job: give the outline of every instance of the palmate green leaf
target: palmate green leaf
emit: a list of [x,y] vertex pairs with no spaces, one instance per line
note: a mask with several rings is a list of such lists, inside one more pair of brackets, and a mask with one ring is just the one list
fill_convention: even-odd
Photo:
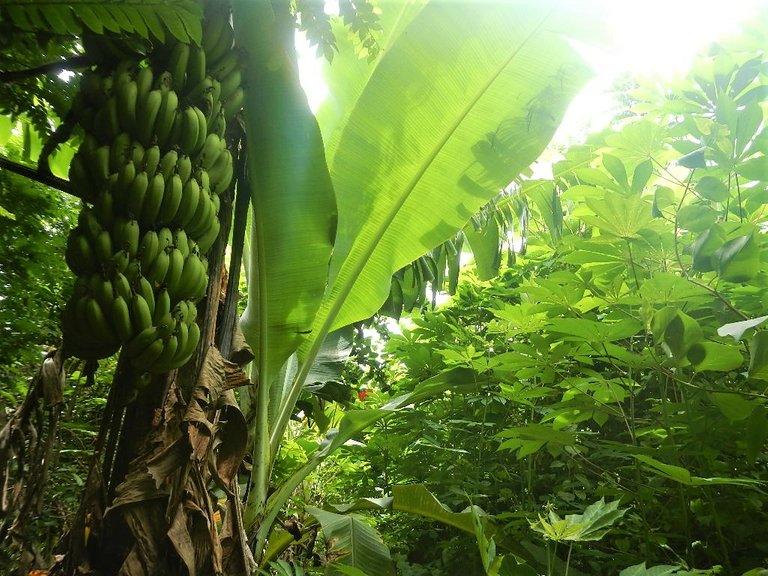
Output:
[[394,576],[394,570],[389,551],[378,532],[355,515],[341,515],[314,507],[307,507],[306,510],[318,520],[322,526],[327,546],[327,556],[332,560],[326,568],[326,574],[330,575],[346,573],[335,567],[341,565],[350,566],[357,569],[367,576]]
[[613,501],[606,504],[604,498],[589,505],[582,514],[571,514],[562,519],[553,511],[549,512],[548,519],[540,515],[538,520],[530,525],[534,531],[544,534],[545,538],[560,542],[596,541],[601,539],[609,530],[614,523],[626,513],[627,509],[618,509],[619,500]]
[[572,49],[557,33],[567,29],[569,20],[553,4],[483,3],[468,12],[465,6],[436,2],[427,5],[384,53],[342,128],[330,164],[339,206],[339,229],[331,267],[331,287],[314,328],[319,332],[370,316],[386,298],[390,274],[450,237],[469,220],[470,216],[537,157],[552,135],[569,99],[587,78],[587,72]]
[[124,0],[109,2],[89,0],[56,0],[14,1],[2,2],[0,7],[7,12],[14,25],[23,30],[46,30],[63,35],[80,35],[86,30],[100,35],[106,30],[116,33],[135,34],[148,39],[150,34],[163,42],[166,38],[166,30],[179,41],[186,42],[193,41],[199,43],[202,36],[202,15],[201,4],[194,0]]
[[651,203],[638,196],[626,196],[616,193],[607,191],[602,199],[586,199],[586,203],[596,216],[582,216],[582,220],[586,223],[599,228],[601,233],[629,240],[638,238],[640,233],[653,219]]

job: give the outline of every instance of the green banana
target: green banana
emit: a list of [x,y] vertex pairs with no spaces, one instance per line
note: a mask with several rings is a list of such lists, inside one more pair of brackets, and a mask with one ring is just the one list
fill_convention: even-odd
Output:
[[91,238],[95,238],[102,232],[103,228],[96,215],[94,209],[85,207],[80,212],[78,215],[78,227]]
[[206,254],[210,249],[212,247],[218,236],[220,231],[220,222],[218,219],[214,219],[212,225],[198,240],[199,249],[202,254]]
[[210,76],[206,76],[196,85],[192,86],[185,96],[184,101],[191,105],[196,105],[200,103],[204,100],[206,94],[212,91],[213,87],[213,80]]
[[141,352],[132,359],[132,365],[139,370],[150,370],[153,364],[162,353],[164,348],[164,344],[162,339],[158,337]]
[[153,88],[160,89],[164,94],[172,89],[174,83],[172,73],[167,70],[160,74],[157,78],[154,83]]
[[139,331],[133,338],[124,345],[123,352],[128,358],[134,358],[146,349],[151,344],[159,338],[156,326],[149,326],[149,327]]
[[[101,224],[107,228],[111,227],[114,221],[115,214],[114,199],[113,194],[111,190],[112,186],[110,186],[104,190],[96,199],[93,207],[94,213]],[[117,175],[114,175],[116,181]]]
[[73,157],[69,167],[69,171],[68,175],[70,186],[74,191],[78,191],[82,195],[86,195],[95,187],[91,181],[91,173],[85,167],[82,155],[78,152]]
[[132,296],[132,292],[128,278],[124,273],[117,272],[113,277],[112,282],[114,293],[124,298],[127,303]]
[[131,261],[129,253],[125,250],[117,250],[113,255],[110,264],[111,265],[106,268],[113,273],[124,273]]
[[141,99],[137,108],[137,138],[145,147],[150,145],[154,136],[155,130],[155,126],[162,103],[163,98],[162,93],[159,89],[149,91],[145,99]]
[[224,29],[228,24],[228,20],[220,14],[209,15],[211,14],[205,16],[203,23],[202,48],[208,54],[210,54],[212,50],[216,48],[221,39]]
[[158,331],[162,338],[167,338],[175,331],[177,322],[173,317],[170,312],[156,319],[155,324],[158,328]]
[[159,166],[161,155],[160,149],[158,145],[155,145],[145,149],[143,170],[147,172],[147,176],[151,179],[155,174]]
[[135,258],[138,254],[140,238],[140,232],[141,232],[138,221],[133,219],[126,221],[123,227],[123,235],[121,247],[126,250],[131,258]]
[[163,93],[162,100],[156,123],[157,142],[164,150],[172,143],[170,139],[179,104],[178,95],[173,89]]
[[163,198],[156,222],[161,225],[169,224],[174,221],[174,218],[177,212],[182,199],[183,184],[179,175],[175,173],[171,178],[166,180],[166,183]]
[[142,165],[145,153],[145,149],[143,145],[138,141],[134,139],[132,150],[132,157],[131,159],[137,167]]
[[86,274],[96,269],[96,262],[93,250],[86,236],[76,228],[70,231],[67,240],[67,245],[65,251],[65,260],[68,266],[75,274],[80,275]]
[[171,296],[166,288],[161,288],[156,294],[155,305],[155,309],[153,313],[153,321],[154,325],[159,326],[160,321],[167,315],[170,315],[171,309]]
[[153,325],[152,320],[152,315],[148,303],[140,293],[134,293],[130,303],[130,312],[132,325],[137,332],[140,332]]
[[138,280],[141,275],[141,265],[139,259],[131,259],[128,265],[123,273],[128,280],[130,285],[134,285]]
[[198,289],[201,282],[200,278],[206,276],[206,272],[198,255],[192,253],[185,260],[181,276],[177,284],[176,296],[180,299],[191,298]]
[[151,66],[146,66],[139,70],[136,76],[136,80],[138,96],[139,101],[147,96],[147,95],[152,89],[154,76],[153,71]]
[[178,341],[177,337],[175,335],[171,335],[164,340],[164,345],[162,353],[156,358],[151,367],[152,371],[158,373],[167,372],[174,368],[172,361],[177,351]]
[[178,158],[178,152],[175,150],[170,150],[161,158],[159,169],[165,179],[167,180],[172,177],[176,170],[176,166]]
[[199,107],[193,105],[193,109],[197,117],[197,123],[199,128],[196,142],[194,146],[194,154],[198,154],[202,148],[207,137],[207,120],[205,115]]
[[186,232],[183,228],[179,228],[174,231],[173,240],[173,244],[181,253],[183,258],[186,259],[190,252],[189,241]]
[[186,183],[192,175],[192,163],[191,158],[187,155],[183,153],[179,155],[178,160],[176,166],[176,170],[182,180],[182,183]]
[[226,147],[226,142],[216,134],[208,134],[199,153],[195,159],[195,163],[199,164],[206,170],[212,168]]
[[130,187],[136,175],[136,166],[132,160],[128,160],[121,168],[118,173],[118,177],[112,189],[116,209],[122,212],[127,211],[127,201]]
[[85,311],[86,325],[97,340],[107,342],[113,345],[117,343],[114,331],[106,317],[100,305],[96,299],[92,297],[86,297]]
[[160,250],[159,238],[157,232],[152,230],[149,230],[144,233],[139,246],[138,255],[141,265],[142,270],[147,271],[155,259]]
[[239,66],[227,75],[220,78],[220,94],[219,98],[223,101],[225,101],[231,97],[242,83],[242,73]]
[[126,202],[127,210],[130,216],[137,218],[141,216],[143,207],[149,184],[148,175],[144,170],[136,174],[128,189]]
[[160,248],[162,250],[167,250],[173,246],[173,233],[169,228],[165,227],[158,230],[158,236]]
[[95,181],[99,187],[103,185],[103,183],[107,181],[111,172],[109,160],[110,158],[110,145],[104,145],[96,149],[93,160],[94,162],[94,166],[93,173],[97,176]]
[[96,257],[97,261],[104,265],[111,261],[113,255],[111,238],[110,234],[107,230],[103,230],[94,240],[93,244],[94,250],[94,254]]
[[169,61],[167,66],[173,78],[173,86],[175,91],[180,92],[184,90],[186,83],[186,75],[190,54],[190,44],[178,42],[173,47]]
[[182,112],[182,125],[180,137],[177,143],[179,147],[186,155],[190,156],[194,155],[200,131],[199,117],[196,112],[194,106],[187,106]]
[[175,222],[182,227],[186,227],[190,222],[196,211],[201,195],[200,187],[196,179],[190,178],[183,187],[182,194],[182,199],[178,210],[175,216]]
[[206,77],[206,54],[201,47],[194,44],[190,45],[189,58],[187,69],[186,87],[194,87]]
[[219,60],[230,52],[232,48],[234,39],[234,31],[229,22],[228,14],[224,19],[225,20],[225,24],[219,37],[214,45],[210,49],[206,51],[210,62],[214,63],[212,67],[213,69],[217,65]]
[[231,152],[226,148],[219,157],[216,163],[208,172],[210,183],[210,189],[213,194],[218,195],[222,194],[229,186],[234,175],[234,165]]
[[199,242],[198,238],[207,231],[212,224],[213,207],[208,190],[202,189],[200,193],[200,199],[195,212],[186,228],[189,236],[195,238]]
[[130,135],[126,132],[121,132],[112,142],[110,146],[110,173],[119,172],[122,168],[129,160],[132,140]]
[[197,180],[199,184],[201,189],[210,189],[210,179],[208,171],[199,167],[195,172],[194,176]]
[[157,172],[151,180],[148,186],[141,213],[139,220],[142,225],[147,226],[153,226],[157,221],[159,212],[163,201],[165,184],[162,173]]
[[212,77],[220,80],[225,78],[234,72],[238,68],[240,61],[240,53],[236,50],[230,50],[217,61],[215,61],[211,69],[211,75]]
[[105,278],[101,273],[95,273],[91,275],[89,283],[92,295],[98,303],[102,310],[109,308],[115,296],[112,283],[109,279]]
[[165,279],[166,291],[175,301],[177,299],[179,284],[183,270],[185,260],[183,254],[179,248],[175,247],[169,251],[169,267]]
[[111,317],[114,328],[120,342],[127,342],[133,334],[133,330],[130,319],[130,315],[128,305],[125,297],[121,295],[117,295],[113,300],[111,308]]
[[120,126],[125,131],[131,133],[135,130],[137,117],[138,86],[134,80],[130,80],[121,84],[116,91],[116,103]]
[[235,91],[230,98],[229,98],[224,102],[223,107],[225,119],[229,122],[242,108],[245,100],[245,92],[243,86],[239,86]]
[[137,280],[135,285],[136,291],[143,298],[147,305],[151,318],[154,314],[155,304],[155,296],[153,288],[151,284],[147,278],[141,275]]
[[155,260],[144,274],[155,287],[160,286],[164,284],[165,279],[170,263],[169,253],[165,250],[161,250],[158,254]]

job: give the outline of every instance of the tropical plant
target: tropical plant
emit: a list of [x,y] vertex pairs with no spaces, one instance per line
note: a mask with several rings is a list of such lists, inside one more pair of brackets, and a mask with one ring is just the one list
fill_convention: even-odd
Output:
[[[202,171],[211,170],[207,139],[201,147],[199,110],[216,109],[218,89],[192,86],[210,74],[224,92],[223,55],[235,47],[225,69],[247,88],[227,82],[228,99],[221,101],[224,117],[232,119],[244,94],[243,114],[225,128],[214,115],[206,121],[235,157],[235,188],[223,186],[200,205],[208,216],[185,226],[208,255],[208,289],[195,318],[194,297],[171,320],[155,319],[136,334],[115,311],[116,336],[101,323],[95,289],[80,282],[71,301],[65,347],[47,359],[27,396],[34,405],[47,385],[62,382],[64,355],[72,352],[89,360],[86,369],[91,380],[98,361],[123,344],[79,506],[63,544],[59,569],[65,573],[94,570],[100,573],[248,573],[262,560],[276,518],[302,480],[335,450],[378,420],[455,385],[457,373],[448,372],[374,408],[349,411],[283,484],[270,488],[273,464],[308,377],[333,331],[374,315],[387,297],[393,272],[452,236],[481,205],[531,163],[549,141],[568,102],[589,74],[562,34],[574,29],[574,16],[551,5],[489,5],[468,15],[462,8],[436,3],[381,7],[394,24],[377,38],[368,3],[342,3],[345,19],[372,58],[381,44],[381,57],[360,75],[349,76],[361,66],[345,51],[334,58],[339,77],[351,77],[340,120],[323,122],[330,136],[326,149],[298,81],[293,39],[296,16],[285,3],[232,1],[233,31],[227,28],[225,7],[180,0],[169,6],[166,2],[94,4],[6,3],[0,10],[15,31],[10,47],[51,35],[60,39],[53,57],[64,51],[74,58],[64,69],[88,68],[70,114],[57,107],[62,122],[42,147],[37,168],[4,159],[3,168],[80,196],[85,204],[71,245],[95,244],[101,273],[83,253],[67,262],[84,278],[87,273],[115,282],[123,266],[106,247],[114,216],[131,217],[121,212],[122,166],[107,164],[103,148],[119,141],[121,127],[147,149],[180,147]],[[125,106],[133,82],[140,84],[167,66],[135,110],[166,110],[170,92],[178,91],[184,119],[156,125],[141,113],[133,124]],[[251,356],[235,337],[239,277],[249,202],[253,208],[245,257],[249,297],[242,327],[255,357],[251,383],[239,369]],[[145,266],[153,295],[143,289],[141,269],[123,296],[115,285],[110,299],[166,298],[159,256]],[[74,131],[81,146],[70,168],[70,183],[48,173],[52,154]],[[376,574],[387,566],[371,564],[364,549],[346,551],[331,564]],[[188,171],[179,164],[151,186],[152,202],[175,193],[177,176]],[[324,25],[310,25],[309,2],[297,16],[307,30],[320,30],[320,46],[333,46]],[[144,235],[161,225],[145,202],[138,222]],[[189,360],[177,342],[199,330],[201,342]],[[13,71],[12,77],[32,77],[61,70],[58,64]],[[225,247],[232,231],[229,283],[222,281]],[[246,451],[252,454],[247,482],[240,482],[239,471]],[[147,254],[126,239],[127,261]],[[159,335],[139,353],[139,341],[154,330]],[[184,247],[174,235],[167,257]],[[149,156],[124,159],[149,168]],[[130,320],[146,319],[139,304]],[[13,418],[6,438],[19,431]],[[118,123],[110,112],[119,99]],[[241,388],[239,409],[232,389]],[[12,113],[33,108],[17,104]]]

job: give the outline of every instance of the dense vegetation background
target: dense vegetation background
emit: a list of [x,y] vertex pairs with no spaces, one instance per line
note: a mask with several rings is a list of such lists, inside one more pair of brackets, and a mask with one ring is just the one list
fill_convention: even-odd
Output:
[[[276,574],[345,573],[379,575],[393,572],[379,560],[340,566],[337,558],[389,547],[397,573],[409,576],[452,574],[654,574],[768,574],[768,466],[768,371],[766,206],[768,202],[768,138],[764,118],[768,96],[765,17],[736,40],[715,45],[697,59],[687,77],[661,84],[641,81],[623,93],[625,106],[608,128],[561,152],[549,179],[518,178],[451,239],[393,275],[388,301],[375,317],[333,333],[321,349],[297,403],[274,463],[273,486],[290,488],[264,556]],[[0,429],[25,394],[28,381],[46,350],[59,344],[58,318],[71,283],[62,256],[66,232],[75,220],[79,203],[58,191],[5,170],[0,171],[0,353]],[[96,377],[82,378],[80,364],[70,366],[48,487],[27,522],[28,547],[0,546],[0,567],[47,563],[77,507],[111,374],[109,363]],[[0,151],[5,159],[29,164],[65,109],[45,93],[66,95],[71,86],[54,75],[3,83]],[[32,41],[10,38],[0,69],[35,67],[33,47],[49,40],[43,33]],[[57,154],[62,177],[73,151],[65,145]],[[432,302],[442,288],[453,296],[439,307]],[[459,272],[457,260],[471,249],[474,259]],[[334,457],[317,459],[331,444]],[[387,316],[401,318],[398,329]]]

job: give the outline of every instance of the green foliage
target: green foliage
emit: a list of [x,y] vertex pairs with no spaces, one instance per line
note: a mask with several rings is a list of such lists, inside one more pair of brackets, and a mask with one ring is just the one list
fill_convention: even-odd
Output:
[[[716,48],[695,67],[689,79],[659,93],[644,87],[633,93],[636,111],[584,145],[572,147],[554,167],[555,179],[521,183],[498,201],[528,224],[516,264],[487,283],[465,273],[451,304],[413,317],[399,335],[390,335],[387,350],[406,372],[392,387],[393,394],[409,390],[415,381],[458,366],[475,372],[474,385],[378,425],[362,449],[364,484],[386,494],[402,483],[421,482],[451,509],[479,504],[504,531],[478,539],[485,571],[500,574],[509,541],[520,542],[528,554],[514,556],[536,569],[562,573],[566,568],[537,546],[529,523],[557,539],[582,538],[581,523],[608,499],[623,519],[610,533],[598,530],[599,541],[581,543],[569,552],[569,573],[617,573],[629,566],[644,574],[644,561],[660,573],[743,573],[760,565],[768,549],[749,535],[768,531],[762,492],[767,481],[765,444],[768,433],[765,388],[768,340],[763,326],[767,283],[764,227],[766,131],[762,122],[767,80],[763,55]],[[404,531],[401,518],[380,521],[384,536],[398,534],[395,553],[433,546],[421,565],[441,566],[445,532],[417,536]],[[565,517],[540,515],[541,507],[569,510]],[[472,561],[451,564],[451,571],[472,571]],[[492,235],[499,220],[484,219]],[[491,254],[502,247],[489,241]]]
[[201,17],[202,12],[200,3],[193,0],[147,0],[102,4],[81,0],[64,2],[55,0],[30,2],[18,1],[4,2],[2,8],[3,15],[8,17],[17,29],[25,31],[49,31],[57,35],[77,36],[88,30],[99,35],[106,33],[137,35],[144,38],[153,37],[163,43],[168,33],[183,43],[191,40],[199,43],[202,35]]

